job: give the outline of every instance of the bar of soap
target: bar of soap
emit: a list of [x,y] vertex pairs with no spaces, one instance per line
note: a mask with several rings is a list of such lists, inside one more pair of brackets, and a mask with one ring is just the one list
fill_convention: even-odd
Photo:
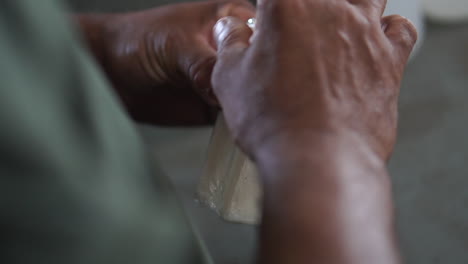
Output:
[[226,220],[239,223],[251,224],[255,224],[259,223],[261,216],[261,204],[262,192],[255,164],[250,161],[247,156],[243,154],[241,150],[237,148],[232,139],[223,117],[220,115],[213,130],[212,136],[208,150],[207,157],[203,173],[198,186],[198,196],[200,201],[210,207]]

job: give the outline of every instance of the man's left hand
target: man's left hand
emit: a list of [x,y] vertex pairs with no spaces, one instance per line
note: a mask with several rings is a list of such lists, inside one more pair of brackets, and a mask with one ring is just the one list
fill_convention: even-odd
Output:
[[78,19],[83,30],[89,46],[134,119],[144,122],[163,125],[196,125],[211,123],[216,115],[216,100],[211,90],[210,78],[213,67],[216,61],[216,50],[212,30],[218,19],[227,16],[233,16],[245,21],[249,18],[255,16],[255,8],[249,2],[242,0],[217,0],[164,6],[140,12],[121,14],[79,15]]

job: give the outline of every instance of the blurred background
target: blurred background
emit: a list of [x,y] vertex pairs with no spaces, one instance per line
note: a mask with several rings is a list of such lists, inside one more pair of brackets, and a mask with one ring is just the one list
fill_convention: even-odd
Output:
[[[417,264],[468,264],[468,102],[468,52],[468,0],[427,0],[423,3],[413,0],[389,0],[389,13],[399,13],[413,20],[420,30],[421,39],[406,72],[401,93],[399,139],[390,168],[393,179],[401,244],[406,263]],[[256,240],[256,227],[224,222],[212,211],[198,204],[195,199],[196,184],[201,173],[210,136],[211,128],[175,129],[141,126],[141,132],[156,162],[173,181],[186,209],[202,235],[216,263],[229,264],[247,264],[253,262]],[[160,0],[68,0],[73,11],[86,12],[117,12],[147,8],[182,1]]]

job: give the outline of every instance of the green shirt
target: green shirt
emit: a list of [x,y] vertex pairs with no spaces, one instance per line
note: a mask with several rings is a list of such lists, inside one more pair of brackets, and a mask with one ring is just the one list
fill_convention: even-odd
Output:
[[48,263],[82,263],[169,264],[208,263],[167,179],[151,166],[135,128],[103,76],[81,45],[58,3],[52,0],[0,0],[0,235],[2,247],[0,263]]

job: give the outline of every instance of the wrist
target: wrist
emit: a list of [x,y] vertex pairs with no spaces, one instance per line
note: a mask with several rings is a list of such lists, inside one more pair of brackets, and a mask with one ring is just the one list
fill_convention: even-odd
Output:
[[[274,143],[260,155],[258,165],[264,189],[262,230],[260,236],[262,256],[267,256],[262,263],[282,263],[268,257],[268,252],[276,252],[276,256],[285,256],[284,262],[304,263],[319,256],[323,256],[330,261],[317,261],[327,263],[341,263],[346,260],[355,263],[373,263],[380,258],[391,260],[384,263],[398,263],[398,248],[394,232],[393,212],[391,184],[384,161],[367,145],[362,142],[360,138],[352,135],[336,135],[335,134],[309,136],[309,141],[299,145],[283,147]],[[323,248],[328,248],[332,255],[321,255]],[[355,252],[365,252],[370,250],[371,253],[362,255]],[[292,256],[289,252],[296,252]],[[353,255],[353,259],[348,258]]]
[[359,134],[352,131],[334,129],[330,130],[317,131],[289,134],[280,135],[263,142],[263,144],[255,149],[253,156],[260,170],[265,171],[264,175],[271,175],[282,170],[289,170],[289,168],[302,168],[305,170],[314,168],[307,168],[316,166],[317,162],[331,163],[334,158],[352,157],[360,162],[363,166],[367,166],[373,170],[385,170],[386,166],[386,160],[377,152],[374,149],[370,143],[362,138]]

